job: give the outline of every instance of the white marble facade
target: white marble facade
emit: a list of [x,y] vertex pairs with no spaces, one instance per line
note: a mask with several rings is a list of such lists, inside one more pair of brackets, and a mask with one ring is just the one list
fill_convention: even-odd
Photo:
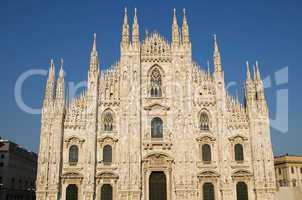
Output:
[[120,56],[117,63],[101,72],[96,44],[96,34],[94,38],[88,72],[87,89],[78,97],[65,104],[64,77],[62,65],[56,80],[53,60],[50,66],[42,112],[40,145],[37,184],[37,200],[75,199],[84,200],[112,199],[117,200],[209,200],[274,200],[275,184],[274,163],[270,135],[268,109],[264,94],[263,84],[257,62],[254,68],[254,76],[250,75],[248,62],[246,82],[244,86],[245,96],[243,105],[236,98],[229,95],[225,88],[224,75],[218,44],[215,35],[213,60],[205,70],[193,61],[189,30],[185,12],[182,18],[182,27],[178,26],[175,10],[171,29],[172,35],[170,43],[157,32],[149,33],[141,40],[136,12],[134,16],[130,35],[127,12],[125,14],[122,29]]

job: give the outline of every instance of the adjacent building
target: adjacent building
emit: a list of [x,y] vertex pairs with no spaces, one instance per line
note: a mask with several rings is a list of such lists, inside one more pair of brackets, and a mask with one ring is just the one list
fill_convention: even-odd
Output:
[[[255,63],[253,76],[251,75],[249,64],[246,64],[246,80],[244,86],[244,103],[228,93],[225,86],[224,73],[219,46],[216,36],[214,37],[213,60],[207,67],[200,66],[192,59],[192,46],[189,33],[189,27],[185,12],[183,14],[181,27],[179,27],[175,10],[171,25],[171,41],[167,40],[157,32],[149,33],[141,40],[136,9],[130,29],[126,10],[123,21],[120,47],[120,57],[114,65],[102,67],[108,69],[101,72],[95,34],[90,57],[88,72],[87,89],[79,96],[67,103],[65,97],[63,63],[62,61],[57,78],[55,76],[55,64],[51,60],[42,111],[40,145],[38,162],[37,195],[38,200],[156,200],[194,200],[198,199],[209,200],[274,200],[276,188],[274,164],[270,135],[268,109],[258,63]],[[235,70],[240,70],[240,66],[233,66]]]
[[302,156],[298,156],[290,155],[286,154],[281,156],[275,157],[275,167],[276,181],[278,190],[277,197],[281,197],[279,199],[295,200],[299,200],[302,199]]
[[0,200],[35,200],[35,184],[37,168],[37,154],[29,151],[18,145],[10,141],[6,140],[0,138]]

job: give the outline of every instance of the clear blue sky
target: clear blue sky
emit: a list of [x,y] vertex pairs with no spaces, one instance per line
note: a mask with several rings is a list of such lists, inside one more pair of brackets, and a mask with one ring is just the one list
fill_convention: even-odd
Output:
[[[3,0],[0,4],[0,63],[1,67],[0,84],[1,97],[0,102],[0,136],[14,141],[34,151],[38,150],[40,126],[40,116],[27,114],[20,110],[14,99],[14,86],[19,75],[29,69],[48,69],[48,61],[52,56],[58,64],[59,58],[64,57],[65,69],[67,73],[66,81],[79,81],[86,80],[91,41],[93,32],[97,32],[97,42],[102,69],[106,68],[117,60],[119,55],[119,44],[124,6],[128,7],[130,17],[132,18],[134,7],[137,7],[141,32],[156,30],[169,39],[170,35],[173,7],[177,9],[179,22],[182,8],[186,7],[193,49],[193,58],[203,66],[212,55],[212,34],[217,33],[221,50],[226,82],[236,81],[237,85],[229,90],[234,94],[237,88],[242,98],[242,85],[245,78],[245,71],[244,64],[247,59],[251,62],[259,60],[263,78],[269,75],[273,77],[275,72],[288,65],[289,72],[288,84],[277,85],[273,80],[272,86],[266,90],[271,118],[275,119],[276,111],[276,94],[279,89],[289,89],[289,132],[283,133],[272,128],[272,140],[275,154],[302,154],[301,136],[302,122],[301,118],[302,108],[301,104],[302,96],[301,88],[302,70],[301,64],[302,30],[302,4],[300,0],[278,1],[273,0],[233,1],[166,1],[161,0],[143,1],[96,1],[43,1],[33,0],[20,1],[14,0]],[[46,76],[36,76],[24,82],[23,97],[28,105],[35,107],[41,107]]]

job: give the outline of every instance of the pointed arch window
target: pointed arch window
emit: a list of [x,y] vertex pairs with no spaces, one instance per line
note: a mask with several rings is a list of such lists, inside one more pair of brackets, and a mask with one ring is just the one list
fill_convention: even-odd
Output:
[[76,145],[72,145],[69,149],[69,163],[72,165],[76,165],[78,161],[78,147]]
[[153,118],[151,122],[151,138],[163,138],[163,122],[161,118],[157,117],[155,118]]
[[215,200],[214,185],[211,183],[204,183],[203,188],[203,200]]
[[114,123],[113,116],[112,112],[110,110],[106,110],[103,115],[103,127],[104,131],[110,132],[113,131],[113,127]]
[[162,80],[161,76],[160,71],[158,68],[154,68],[151,72],[150,79],[150,96],[153,97],[161,97],[162,95]]
[[203,144],[202,147],[202,161],[207,162],[211,162],[211,146],[208,144]]
[[240,144],[236,144],[234,148],[235,154],[235,160],[238,161],[244,161],[244,157],[243,146]]
[[104,165],[110,165],[112,162],[112,147],[109,145],[105,145],[103,148],[103,159]]
[[236,190],[237,200],[248,200],[248,187],[246,183],[244,182],[238,182],[236,185]]
[[207,114],[208,113],[203,112],[202,114],[201,112],[200,119],[200,129],[203,131],[209,131],[209,118]]

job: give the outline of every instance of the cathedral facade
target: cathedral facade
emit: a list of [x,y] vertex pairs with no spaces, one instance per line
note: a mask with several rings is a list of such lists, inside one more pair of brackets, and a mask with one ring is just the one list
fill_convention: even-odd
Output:
[[244,92],[245,96],[243,104],[236,98],[229,95],[225,87],[224,74],[216,35],[214,39],[213,61],[205,70],[192,60],[192,51],[185,11],[180,27],[174,10],[170,43],[158,33],[149,33],[141,41],[136,9],[132,26],[129,28],[127,10],[124,17],[120,47],[120,57],[117,63],[102,72],[100,69],[99,58],[96,45],[96,34],[94,37],[88,70],[87,89],[80,95],[67,103],[65,97],[63,63],[56,80],[54,63],[51,61],[42,110],[41,129],[36,195],[38,200],[195,200],[273,200],[275,192],[274,162],[270,134],[268,110],[258,64],[255,64],[253,76],[251,75],[248,63]]

